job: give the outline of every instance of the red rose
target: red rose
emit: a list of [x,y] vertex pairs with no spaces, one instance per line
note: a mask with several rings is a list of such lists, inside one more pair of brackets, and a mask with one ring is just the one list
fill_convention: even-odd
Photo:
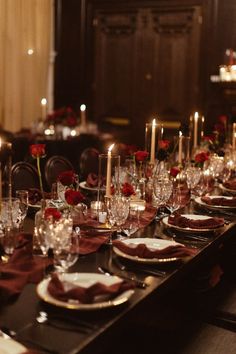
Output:
[[70,205],[76,205],[81,202],[85,199],[83,195],[80,191],[76,191],[71,189],[69,189],[65,192],[65,196],[66,202]]
[[176,177],[180,171],[181,170],[177,167],[172,167],[170,170],[170,174],[172,177]]
[[228,119],[226,115],[222,115],[218,117],[218,122],[225,125],[227,123],[227,119]]
[[55,221],[56,221],[60,219],[62,214],[61,213],[60,211],[55,208],[46,208],[44,213],[44,217],[45,219],[49,219],[52,218],[54,222]]
[[45,156],[45,144],[33,144],[35,145],[30,145],[30,152],[33,158],[41,157]]
[[145,161],[147,158],[149,154],[147,151],[137,151],[136,153],[135,151],[135,155],[134,153],[136,161],[141,162]]
[[66,120],[66,124],[70,127],[73,127],[77,125],[77,121],[76,117],[72,116],[68,116]]
[[158,144],[160,149],[165,149],[165,150],[169,148],[170,144],[170,141],[168,140],[160,140]]
[[132,185],[126,182],[127,183],[124,183],[122,187],[121,192],[124,196],[128,197],[135,194],[135,193],[134,189]]
[[74,184],[76,181],[76,176],[74,172],[75,171],[70,170],[69,171],[65,171],[61,172],[57,178],[58,181],[65,186],[68,186]]
[[203,163],[205,161],[209,159],[209,157],[208,153],[204,152],[202,152],[195,155],[195,162],[199,163]]

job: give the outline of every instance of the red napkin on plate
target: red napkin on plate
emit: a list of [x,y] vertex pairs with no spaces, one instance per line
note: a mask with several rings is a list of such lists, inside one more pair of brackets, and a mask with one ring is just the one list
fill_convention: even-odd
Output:
[[86,180],[86,185],[89,187],[94,188],[98,186],[98,178],[97,174],[93,173],[89,173]]
[[[55,298],[61,301],[75,300],[81,303],[85,304],[89,304],[95,302],[97,297],[102,295],[106,295],[110,297],[113,297],[127,290],[134,288],[134,282],[122,281],[118,282],[112,285],[108,286],[102,283],[98,282],[87,288],[82,287],[80,286],[76,286],[71,283],[64,281],[63,283],[56,274],[53,274],[51,279],[48,285],[48,292]],[[64,289],[68,287],[68,290]]]
[[128,255],[135,256],[142,258],[150,259],[155,258],[161,258],[159,259],[168,258],[183,257],[192,256],[196,254],[196,249],[189,248],[184,246],[184,245],[177,244],[176,246],[172,245],[160,250],[152,250],[148,248],[145,244],[141,243],[136,246],[126,244],[121,241],[116,240],[114,241],[113,242],[113,246],[117,247],[118,249]]
[[232,190],[236,190],[236,179],[233,179],[229,180],[223,183],[223,185],[224,187]]
[[223,226],[224,224],[224,218],[212,217],[205,219],[201,220],[197,220],[188,218],[176,213],[177,214],[170,215],[168,218],[168,223],[172,225],[177,226],[184,228],[201,229],[212,229]]
[[206,196],[202,197],[201,196],[201,200],[205,203],[209,205],[218,206],[227,206],[236,207],[236,197],[234,197],[230,199],[222,197],[211,198]]

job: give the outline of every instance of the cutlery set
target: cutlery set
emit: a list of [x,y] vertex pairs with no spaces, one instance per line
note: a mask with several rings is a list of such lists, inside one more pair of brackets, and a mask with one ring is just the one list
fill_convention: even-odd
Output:
[[137,279],[137,278],[134,274],[130,275],[125,275],[118,273],[117,274],[115,273],[103,266],[99,266],[101,267],[98,267],[99,272],[100,272],[108,276],[111,276],[116,275],[124,280],[131,281],[135,283],[136,287],[144,289],[149,285],[146,282],[139,279]]

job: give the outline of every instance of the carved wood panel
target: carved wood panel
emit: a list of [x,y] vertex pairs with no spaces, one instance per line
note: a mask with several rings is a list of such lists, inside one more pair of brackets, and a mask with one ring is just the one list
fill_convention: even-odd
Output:
[[106,116],[128,118],[135,131],[138,141],[143,138],[145,122],[155,115],[164,120],[183,120],[188,118],[189,114],[195,107],[198,101],[199,85],[199,75],[198,70],[199,66],[200,44],[201,24],[199,20],[201,15],[201,8],[197,6],[189,7],[168,7],[156,8],[140,7],[132,11],[128,10],[117,11],[96,9],[94,19],[94,48],[93,107],[94,116],[99,120]]

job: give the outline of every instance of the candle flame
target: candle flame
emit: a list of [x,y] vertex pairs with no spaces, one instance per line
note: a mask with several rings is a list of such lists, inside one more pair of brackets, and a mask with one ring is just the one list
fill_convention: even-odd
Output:
[[197,120],[198,120],[199,116],[198,112],[195,112],[194,115],[194,119]]
[[203,115],[202,117],[202,123],[206,122],[205,121],[205,117]]
[[152,127],[153,125],[155,128],[156,124],[156,119],[153,119],[152,123]]
[[114,143],[108,148],[108,152],[111,152],[115,144]]
[[179,131],[179,137],[182,137],[183,133],[182,135],[182,131]]
[[47,103],[47,99],[46,98],[42,98],[41,101],[41,105],[45,106]]
[[86,109],[86,105],[85,104],[81,104],[80,109],[81,111],[85,111]]

